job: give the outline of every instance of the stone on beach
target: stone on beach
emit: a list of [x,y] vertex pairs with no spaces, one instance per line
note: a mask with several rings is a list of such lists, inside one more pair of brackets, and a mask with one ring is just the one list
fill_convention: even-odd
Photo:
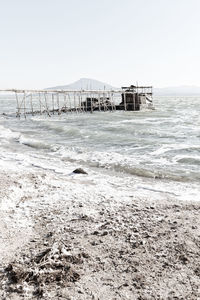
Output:
[[80,174],[89,174],[81,168],[78,168],[74,170],[73,173]]

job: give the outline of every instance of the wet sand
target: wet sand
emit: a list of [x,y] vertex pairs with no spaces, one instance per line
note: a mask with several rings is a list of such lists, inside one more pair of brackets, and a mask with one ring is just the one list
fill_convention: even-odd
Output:
[[99,183],[90,176],[75,174],[69,177],[43,171],[31,172],[27,171],[22,174],[17,172],[10,175],[5,172],[1,172],[0,179],[1,188],[0,195],[1,202],[0,219],[0,299],[75,299],[79,300],[100,299],[113,300],[124,299],[200,299],[200,203],[178,201],[174,198],[170,197],[160,200],[136,197],[130,188],[124,188],[121,179],[113,184],[111,178],[107,186]]

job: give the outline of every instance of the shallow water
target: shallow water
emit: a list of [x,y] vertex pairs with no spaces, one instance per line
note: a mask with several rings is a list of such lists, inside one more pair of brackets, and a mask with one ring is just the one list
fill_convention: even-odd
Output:
[[[164,192],[187,195],[198,200],[200,193],[199,187],[200,175],[200,97],[154,97],[155,111],[125,112],[108,112],[82,113],[78,114],[70,113],[48,117],[44,115],[30,116],[26,119],[18,119],[12,115],[6,116],[0,115],[0,134],[1,162],[9,162],[16,161],[22,166],[28,166],[54,170],[65,174],[65,168],[69,163],[97,169],[101,172],[109,172],[114,176],[132,176],[143,184],[148,184],[143,189],[159,191],[161,187],[165,187]],[[0,112],[9,113],[15,111],[16,104],[14,98],[10,96],[0,95]]]

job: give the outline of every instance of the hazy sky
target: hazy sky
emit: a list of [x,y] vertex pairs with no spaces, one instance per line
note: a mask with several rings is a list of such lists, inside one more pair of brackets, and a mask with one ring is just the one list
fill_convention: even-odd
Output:
[[107,82],[116,87],[132,83],[151,84],[157,87],[180,85],[200,85],[200,0],[0,0],[0,88],[41,88],[70,83],[82,77],[92,78]]

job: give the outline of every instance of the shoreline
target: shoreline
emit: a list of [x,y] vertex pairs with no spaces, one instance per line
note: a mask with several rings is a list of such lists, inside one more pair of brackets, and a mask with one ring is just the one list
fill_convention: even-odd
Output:
[[[103,180],[99,179],[97,174],[64,176],[43,170],[27,170],[23,173],[17,172],[10,174],[6,171],[0,173],[1,189],[1,233],[0,266],[1,270],[0,277],[0,295],[2,299],[36,299],[40,297],[44,299],[132,299],[198,299],[200,295],[200,256],[199,252],[200,238],[200,223],[199,219],[200,203],[196,202],[183,202],[169,196],[157,201],[144,196],[140,197],[123,185],[124,178],[118,178],[117,182],[112,182],[112,178],[108,174]],[[37,280],[27,281],[22,275],[37,272]],[[42,257],[43,269],[36,258],[48,248],[49,252]],[[11,272],[15,273],[15,283],[10,278]],[[12,265],[10,272],[8,265]]]

